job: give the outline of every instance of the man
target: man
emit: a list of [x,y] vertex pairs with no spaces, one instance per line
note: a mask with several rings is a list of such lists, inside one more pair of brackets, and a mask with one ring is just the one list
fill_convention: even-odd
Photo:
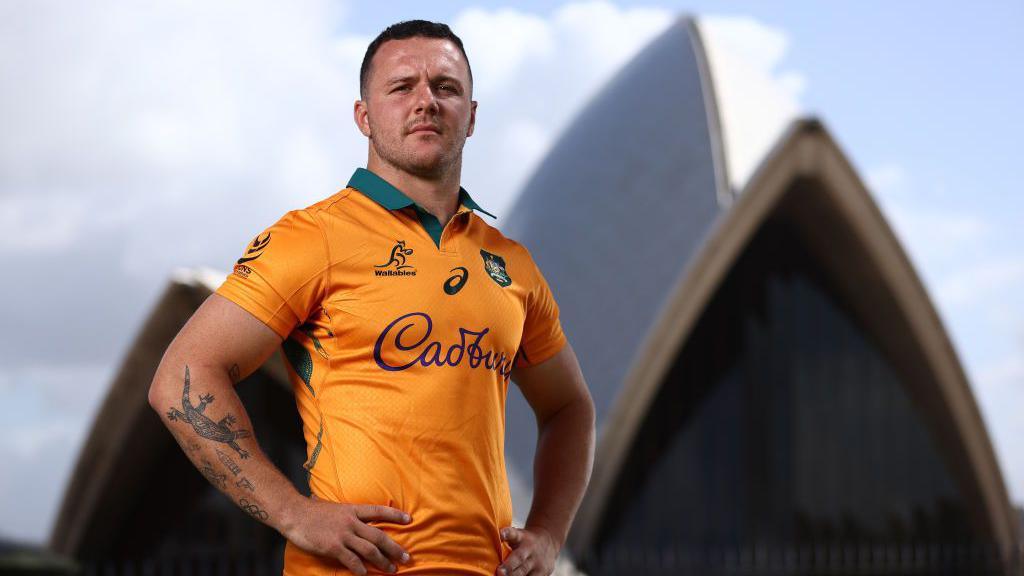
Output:
[[[461,41],[444,25],[415,20],[392,25],[370,44],[364,59],[353,118],[369,141],[367,169],[357,169],[345,189],[307,208],[291,212],[254,239],[222,286],[200,307],[168,348],[151,385],[149,400],[198,469],[242,508],[286,536],[285,574],[388,573],[517,576],[550,574],[588,481],[594,449],[594,408],[576,359],[561,330],[556,302],[527,251],[481,220],[482,210],[460,186],[462,149],[476,122],[471,71]],[[261,452],[233,385],[255,370],[279,347],[284,350],[308,447],[307,469],[312,498],[304,498]],[[533,503],[524,528],[513,527],[503,449],[505,397],[511,376],[537,414],[539,430]]]

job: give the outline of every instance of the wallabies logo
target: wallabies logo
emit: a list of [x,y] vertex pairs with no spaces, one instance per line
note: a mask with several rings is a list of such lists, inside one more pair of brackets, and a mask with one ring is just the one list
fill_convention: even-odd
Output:
[[511,279],[506,270],[503,258],[495,254],[490,253],[482,249],[480,251],[483,260],[485,272],[501,287],[508,287],[511,283]]
[[389,260],[383,264],[375,265],[374,272],[376,276],[416,276],[416,269],[411,265],[406,263],[408,257],[414,253],[413,249],[406,247],[405,241],[398,240],[391,251]]

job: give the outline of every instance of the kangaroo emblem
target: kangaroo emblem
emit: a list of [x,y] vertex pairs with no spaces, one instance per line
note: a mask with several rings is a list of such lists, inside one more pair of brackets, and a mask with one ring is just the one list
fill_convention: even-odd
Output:
[[413,255],[413,249],[404,247],[406,242],[399,240],[393,248],[388,262],[380,265],[375,265],[376,268],[386,268],[395,263],[395,269],[411,268],[411,265],[406,265],[406,256]]
[[245,430],[232,430],[228,427],[235,423],[235,417],[228,415],[216,422],[204,414],[206,408],[215,398],[210,394],[200,395],[200,402],[199,406],[193,406],[189,399],[190,389],[190,375],[188,366],[186,364],[182,403],[183,412],[172,406],[166,416],[172,421],[182,420],[192,425],[193,429],[202,437],[227,444],[237,452],[240,457],[244,459],[248,457],[249,453],[238,445],[234,440],[251,437],[250,431]]

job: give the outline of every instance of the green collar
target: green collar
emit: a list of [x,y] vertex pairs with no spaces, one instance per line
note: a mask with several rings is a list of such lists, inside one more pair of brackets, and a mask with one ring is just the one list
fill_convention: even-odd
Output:
[[[364,168],[357,168],[347,184],[348,187],[354,188],[365,194],[388,210],[394,210],[411,206],[415,206],[421,210],[423,209],[398,189],[376,174]],[[485,214],[496,219],[494,215],[486,211],[475,202],[464,188],[460,187],[459,194],[459,202],[471,209]]]

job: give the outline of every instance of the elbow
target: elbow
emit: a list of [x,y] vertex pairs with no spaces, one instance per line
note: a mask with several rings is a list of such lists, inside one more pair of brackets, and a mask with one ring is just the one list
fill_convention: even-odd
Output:
[[591,395],[586,388],[579,401],[581,407],[581,411],[585,414],[592,434],[593,434],[596,427],[596,408]]
[[160,412],[160,406],[162,403],[163,393],[159,385],[159,380],[160,370],[158,369],[149,386],[147,399],[149,404],[155,411]]
[[166,374],[168,363],[166,352],[153,376],[149,386],[147,398],[149,405],[160,414],[161,407],[166,408],[169,391],[164,383],[167,379]]

